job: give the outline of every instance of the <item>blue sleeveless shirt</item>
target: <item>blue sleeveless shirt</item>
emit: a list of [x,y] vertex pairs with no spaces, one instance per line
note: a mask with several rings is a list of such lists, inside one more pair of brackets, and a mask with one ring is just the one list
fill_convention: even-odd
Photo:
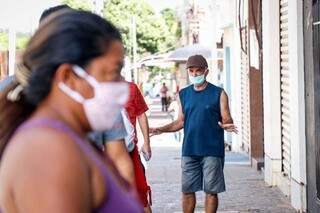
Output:
[[224,157],[224,130],[219,126],[218,122],[221,121],[220,100],[222,89],[212,84],[208,83],[207,87],[201,91],[196,91],[192,85],[189,86],[181,90],[179,94],[180,99],[184,116],[184,137],[182,149],[182,156],[207,156]]

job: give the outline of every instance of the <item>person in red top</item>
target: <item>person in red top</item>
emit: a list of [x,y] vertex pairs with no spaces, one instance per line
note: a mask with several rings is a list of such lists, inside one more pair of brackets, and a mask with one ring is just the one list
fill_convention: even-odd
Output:
[[135,129],[135,136],[134,143],[135,141],[135,146],[134,150],[130,154],[133,161],[137,189],[140,198],[144,206],[144,213],[152,213],[151,206],[151,191],[150,187],[147,183],[144,170],[139,154],[137,145],[138,141],[136,127],[136,120],[138,120],[144,139],[144,143],[142,147],[142,153],[143,151],[148,159],[152,158],[151,157],[151,151],[149,133],[149,128],[148,121],[147,117],[145,113],[148,109],[148,107],[139,89],[135,83],[131,82],[127,82],[129,85],[130,90],[130,94],[129,99],[125,107],[128,113],[131,122]]
[[164,82],[160,90],[161,101],[162,107],[162,111],[166,111],[167,113],[168,109],[168,102],[167,97],[168,99],[167,95],[168,89],[165,84]]

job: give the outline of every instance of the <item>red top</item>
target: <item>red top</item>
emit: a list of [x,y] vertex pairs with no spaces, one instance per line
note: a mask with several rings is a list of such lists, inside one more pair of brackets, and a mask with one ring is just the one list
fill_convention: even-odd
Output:
[[166,86],[162,86],[161,90],[160,88],[160,93],[162,98],[165,97],[167,97],[167,93],[168,89]]
[[135,131],[135,137],[134,142],[137,143],[138,141],[136,127],[136,118],[141,115],[148,110],[148,107],[139,89],[135,83],[131,82],[127,82],[129,85],[130,92],[129,99],[125,107],[127,111],[131,122],[134,127]]

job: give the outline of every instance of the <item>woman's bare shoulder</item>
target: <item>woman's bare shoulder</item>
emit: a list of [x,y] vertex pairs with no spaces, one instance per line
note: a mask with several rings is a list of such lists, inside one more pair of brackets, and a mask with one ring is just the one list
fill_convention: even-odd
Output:
[[[39,209],[44,210],[43,212],[48,212],[47,210],[55,206],[57,212],[64,212],[60,209],[80,208],[78,209],[88,209],[91,201],[90,195],[91,191],[90,167],[85,157],[78,146],[69,136],[62,132],[52,129],[44,127],[39,127],[26,130],[24,130],[15,135],[10,142],[4,153],[0,168],[0,184],[5,185],[8,190],[15,198],[15,202],[19,204],[19,208],[28,209],[26,212],[40,212]],[[34,205],[35,198],[40,205]]]
[[7,173],[15,176],[19,173],[28,173],[35,169],[37,171],[45,170],[50,167],[57,165],[57,169],[65,170],[70,166],[75,166],[81,162],[85,162],[85,158],[80,149],[70,136],[63,132],[58,130],[41,126],[43,127],[35,127],[30,129],[22,130],[12,137],[4,153],[2,160],[2,165],[7,167]]

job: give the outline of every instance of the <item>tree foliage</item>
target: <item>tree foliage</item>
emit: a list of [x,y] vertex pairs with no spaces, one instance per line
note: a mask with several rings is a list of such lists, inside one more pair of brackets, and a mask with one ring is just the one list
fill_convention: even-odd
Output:
[[7,32],[0,32],[0,51],[7,50],[8,50],[9,43],[9,39],[8,34]]
[[[150,54],[168,49],[168,47],[174,46],[176,42],[176,37],[177,29],[179,28],[176,22],[175,12],[171,9],[166,9],[161,12],[161,14],[156,14],[150,4],[145,0],[105,0],[103,11],[103,16],[114,24],[120,29],[124,43],[124,45],[127,50],[128,55],[132,57],[132,28],[133,30],[132,18],[135,17],[136,23],[136,30],[137,52],[139,56]],[[66,4],[73,8],[78,9],[90,10],[92,6],[91,0],[62,0],[62,3]]]
[[176,15],[175,11],[169,8],[166,8],[161,11],[162,16],[168,28],[169,33],[168,34],[167,43],[167,47],[174,47],[177,42],[177,41],[181,36],[181,26],[177,21]]
[[71,8],[84,10],[91,11],[92,5],[90,2],[90,0],[62,0],[62,4],[65,4],[71,7]]
[[16,42],[16,49],[20,50],[24,50],[26,47],[31,37],[31,35],[29,34],[21,33],[17,33]]
[[[17,33],[16,36],[16,48],[17,50],[21,50],[25,49],[29,40],[31,36],[29,34],[21,33]],[[5,32],[0,32],[0,51],[7,50],[9,49],[9,36],[8,32],[4,31]]]
[[165,22],[163,18],[156,15],[152,7],[144,0],[132,0],[128,1],[118,0],[108,0],[105,5],[104,10],[104,16],[113,23],[120,29],[122,33],[125,46],[129,51],[132,47],[132,37],[130,34],[133,26],[132,23],[132,17],[134,16],[136,20],[136,33],[137,47],[138,54],[150,53],[154,53],[162,50],[166,47],[165,43],[168,36],[168,29]]

